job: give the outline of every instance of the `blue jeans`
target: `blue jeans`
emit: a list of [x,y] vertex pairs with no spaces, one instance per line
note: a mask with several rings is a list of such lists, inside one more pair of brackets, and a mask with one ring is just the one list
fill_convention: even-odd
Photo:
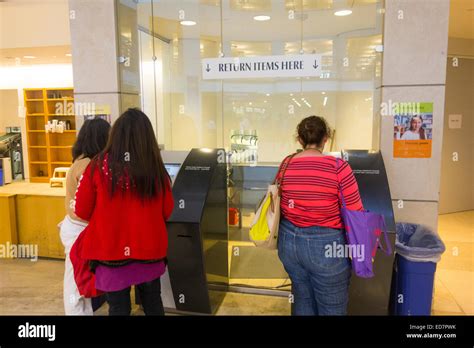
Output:
[[292,315],[347,315],[348,291],[351,273],[350,259],[346,257],[327,257],[328,245],[332,246],[334,242],[338,245],[346,243],[344,234],[342,230],[316,226],[304,228],[297,227],[282,217],[279,227],[278,254],[292,282],[292,293],[294,302],[292,308]]

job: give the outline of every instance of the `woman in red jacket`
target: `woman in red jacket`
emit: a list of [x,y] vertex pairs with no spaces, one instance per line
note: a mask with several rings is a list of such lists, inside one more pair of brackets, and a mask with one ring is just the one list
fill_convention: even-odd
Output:
[[165,222],[171,214],[174,205],[169,177],[164,166],[152,126],[147,116],[138,109],[128,109],[113,125],[108,143],[103,152],[92,161],[85,171],[79,183],[75,199],[75,214],[80,218],[90,222],[84,232],[81,257],[90,261],[91,268],[96,274],[95,284],[97,289],[106,292],[109,305],[109,315],[130,315],[131,308],[130,291],[132,285],[136,285],[146,315],[163,315],[164,311],[161,299],[160,278],[165,271],[168,240]]

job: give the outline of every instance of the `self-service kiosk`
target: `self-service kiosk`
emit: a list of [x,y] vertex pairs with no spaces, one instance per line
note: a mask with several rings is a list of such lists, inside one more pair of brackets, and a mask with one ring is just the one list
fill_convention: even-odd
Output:
[[[182,163],[174,179],[172,191],[175,203],[173,212],[167,223],[169,245],[168,250],[168,271],[163,282],[162,290],[165,308],[174,308],[179,311],[211,314],[219,305],[219,296],[214,296],[211,302],[208,283],[228,285],[228,253],[227,214],[228,210],[227,199],[227,170],[225,153],[224,149],[192,149]],[[164,159],[167,169],[171,176],[176,169],[172,164],[179,165],[178,161],[173,162],[165,154]]]
[[[220,149],[194,149],[189,152],[162,152],[165,165],[173,181],[174,210],[167,224],[169,240],[167,273],[162,277],[162,297],[165,308],[186,312],[212,314],[219,305],[221,297],[214,293],[210,296],[213,286],[209,283],[222,285],[221,290],[229,284],[228,223],[228,190],[227,167],[224,150]],[[392,247],[395,239],[395,225],[391,199],[384,163],[380,152],[372,152],[361,150],[349,150],[330,154],[347,160],[354,172],[365,209],[384,215]],[[379,251],[374,263],[375,277],[368,279],[359,278],[354,275],[351,280],[348,311],[349,315],[387,315],[393,262],[393,255],[388,256]],[[278,167],[256,166],[250,171],[256,175],[255,179],[270,184]],[[265,189],[260,194],[265,195]]]
[[[371,211],[384,215],[390,241],[393,248],[395,241],[395,224],[392,204],[388,181],[383,159],[380,152],[370,152],[366,150],[348,150],[342,152],[343,158],[347,160],[352,169],[359,188],[362,201],[365,209]],[[393,253],[389,256],[384,253],[379,251],[373,264],[375,277],[367,279],[357,277],[353,274],[350,285],[349,296],[348,315],[388,315],[388,310],[391,279],[394,257]]]

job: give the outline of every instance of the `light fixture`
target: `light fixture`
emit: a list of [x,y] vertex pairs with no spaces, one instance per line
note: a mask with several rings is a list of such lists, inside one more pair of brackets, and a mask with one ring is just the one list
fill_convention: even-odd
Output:
[[195,21],[189,20],[184,20],[180,22],[181,25],[186,26],[193,26],[197,24]]
[[267,15],[256,15],[258,16],[254,16],[253,19],[257,21],[267,21],[271,19],[271,17]]
[[267,92],[266,96],[270,96],[269,92],[268,94]]
[[346,9],[342,10],[339,10],[334,12],[334,15],[337,16],[347,16],[352,14],[352,10]]
[[66,53],[65,56],[70,57],[73,55],[70,53]]
[[323,106],[326,106],[328,98],[329,97],[325,96],[323,102]]
[[324,95],[327,93],[323,91],[324,92],[320,92]]
[[22,57],[25,59],[33,59],[37,58],[34,56],[26,55]]
[[301,107],[301,104],[294,98],[292,99],[295,104],[299,107]]

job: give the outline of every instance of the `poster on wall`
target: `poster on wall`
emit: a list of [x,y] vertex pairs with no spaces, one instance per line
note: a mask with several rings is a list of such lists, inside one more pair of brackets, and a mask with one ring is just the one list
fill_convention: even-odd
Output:
[[403,107],[396,107],[394,111],[394,148],[393,156],[396,158],[430,158],[432,150],[433,114],[433,103],[420,102],[416,103],[400,103],[397,105],[413,105],[409,108]]

